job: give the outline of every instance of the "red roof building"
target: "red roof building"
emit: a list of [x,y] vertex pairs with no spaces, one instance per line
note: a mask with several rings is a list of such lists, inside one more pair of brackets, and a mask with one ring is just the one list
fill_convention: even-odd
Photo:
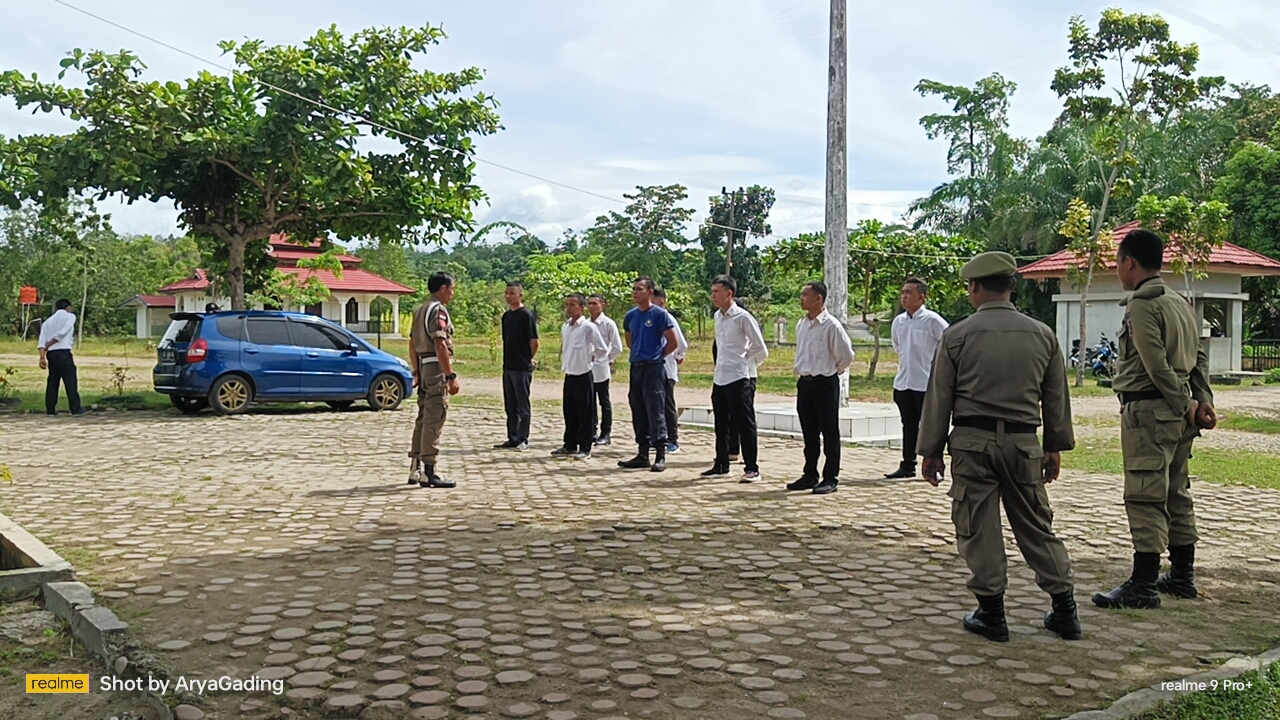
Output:
[[[331,271],[297,267],[299,261],[319,255],[323,250],[321,242],[317,240],[307,245],[292,243],[283,234],[272,235],[268,255],[276,260],[276,269],[287,274],[299,276],[304,279],[315,276],[332,294],[325,302],[310,306],[284,309],[306,312],[332,320],[356,332],[363,334],[387,333],[399,335],[399,297],[415,293],[414,289],[360,268],[364,259],[344,253],[337,256],[343,267],[341,277]],[[162,287],[157,292],[171,302],[169,308],[183,312],[204,312],[207,305],[213,303],[225,309],[231,305],[223,289],[215,289],[205,269],[196,269],[190,277]],[[374,301],[380,299],[390,304],[390,313],[384,305],[380,312],[375,312]],[[153,326],[147,322],[149,335],[138,335],[144,337],[154,336]],[[143,307],[140,300],[132,306]],[[139,334],[144,325],[140,319]],[[159,296],[137,296],[151,298]]]
[[[1200,268],[1206,277],[1189,281],[1184,276],[1171,273],[1170,265],[1177,252],[1176,245],[1166,248],[1164,261],[1167,285],[1187,298],[1195,308],[1202,325],[1202,342],[1207,353],[1211,372],[1217,374],[1243,372],[1243,304],[1250,296],[1242,291],[1242,277],[1280,276],[1280,261],[1228,243],[1212,251],[1207,267]],[[1113,254],[1106,259],[1107,270],[1095,273],[1087,295],[1085,320],[1088,336],[1084,345],[1092,347],[1104,337],[1115,340],[1123,320],[1124,310],[1118,303],[1128,295],[1114,273],[1115,259]],[[1057,333],[1061,347],[1068,348],[1079,336],[1081,293],[1064,280],[1059,294],[1053,296],[1057,309]],[[1067,278],[1070,266],[1082,267],[1084,262],[1065,249],[1021,268],[1018,272],[1026,279],[1041,281]],[[1116,245],[1129,232],[1140,227],[1140,223],[1132,222],[1116,228],[1113,235]]]

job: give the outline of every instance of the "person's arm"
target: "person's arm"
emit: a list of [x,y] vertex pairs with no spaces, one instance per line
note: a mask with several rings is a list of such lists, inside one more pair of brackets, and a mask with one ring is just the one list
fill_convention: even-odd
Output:
[[1196,409],[1195,426],[1203,430],[1209,430],[1216,427],[1217,417],[1213,407],[1213,393],[1208,379],[1209,375],[1207,356],[1202,346],[1198,350],[1196,366],[1191,370],[1190,379],[1192,397],[1198,404]]
[[674,328],[677,338],[677,344],[675,352],[675,357],[678,364],[682,363],[686,356],[688,348],[687,340],[678,324],[676,324]]
[[608,339],[609,349],[607,357],[608,362],[612,365],[621,354],[623,349],[621,339],[617,330],[616,326],[611,326],[609,330],[609,337]]
[[[957,374],[956,362],[951,356],[944,337],[944,342],[940,344],[935,357],[922,412],[922,419],[915,453],[927,461],[941,462],[947,439],[954,402],[955,386]],[[926,474],[925,479],[936,485],[935,478]]]
[[1070,450],[1074,448],[1074,439],[1069,392],[1065,361],[1056,337],[1053,341],[1053,354],[1041,384],[1041,394],[1043,433],[1043,447],[1046,453]]
[[748,313],[742,317],[741,323],[745,326],[745,332],[747,340],[746,358],[758,365],[768,357],[768,350],[759,326],[754,317]]
[[1192,402],[1176,372],[1169,364],[1160,319],[1152,302],[1139,301],[1129,303],[1130,326],[1133,342],[1146,372],[1175,414],[1187,415]]
[[894,352],[900,354],[901,352],[901,342],[900,338],[901,332],[901,323],[900,318],[904,316],[905,312],[894,317],[891,323],[891,342]]
[[830,333],[831,343],[831,351],[835,359],[836,368],[838,374],[844,373],[852,363],[854,358],[854,352],[851,342],[842,326],[838,322],[834,324],[835,331]]
[[664,340],[664,344],[662,353],[664,358],[669,355],[671,355],[677,351],[678,343],[675,327],[673,326],[666,329],[663,334]]
[[68,315],[69,321],[64,317],[60,321],[49,333],[47,341],[42,344],[42,349],[46,351],[50,349],[55,345],[66,340],[74,335],[75,321],[75,317]]
[[610,349],[604,340],[599,328],[589,321],[587,321],[589,339],[591,347],[591,359],[593,363],[599,360],[606,358],[610,352]]
[[413,386],[417,386],[419,382],[419,376],[420,360],[414,343],[411,336],[409,346],[409,361],[411,366],[411,370]]

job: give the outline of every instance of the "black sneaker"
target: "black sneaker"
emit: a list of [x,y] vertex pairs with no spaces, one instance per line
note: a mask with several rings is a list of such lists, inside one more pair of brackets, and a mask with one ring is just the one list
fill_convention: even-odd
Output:
[[627,469],[645,469],[650,467],[650,462],[647,453],[642,453],[628,460],[618,462],[619,467]]
[[817,477],[803,476],[797,480],[786,485],[786,490],[791,491],[797,491],[810,490],[816,487],[820,483]]
[[838,487],[838,479],[825,479],[813,488],[813,494],[829,494],[837,491]]
[[596,446],[607,446],[611,444],[611,439],[609,435],[604,435],[595,439],[593,443]]
[[508,441],[501,443],[493,445],[494,449],[513,449],[517,447],[518,443],[508,440]]
[[72,412],[71,415],[76,416],[81,416],[89,414],[93,411],[88,408],[83,408]]
[[713,478],[726,477],[730,475],[729,468],[718,465],[714,465],[713,467],[700,473],[700,477]]
[[566,446],[562,446],[550,452],[551,456],[568,456],[574,454],[574,450]]

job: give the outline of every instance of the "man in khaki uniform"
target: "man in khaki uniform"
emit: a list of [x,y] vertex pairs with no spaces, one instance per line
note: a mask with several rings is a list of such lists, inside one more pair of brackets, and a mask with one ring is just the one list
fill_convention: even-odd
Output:
[[[969,302],[977,312],[945,330],[934,360],[925,400],[917,453],[923,457],[923,477],[936,487],[944,477],[943,447],[948,443],[952,462],[952,482],[949,491],[959,553],[972,571],[967,586],[976,595],[980,607],[963,618],[964,629],[1002,643],[1010,638],[1003,607],[1008,571],[998,507],[1002,502],[1018,547],[1041,588],[1052,596],[1052,610],[1045,615],[1044,626],[1069,641],[1082,637],[1073,590],[1073,576],[1065,547],[1052,531],[1052,510],[1044,485],[1058,478],[1061,451],[1072,449],[1074,443],[1064,359],[1054,333],[1047,326],[1017,311],[1010,300],[1015,284],[1016,260],[1005,252],[982,253],[961,268],[960,276],[968,281]],[[1043,446],[1035,435],[1043,420]]]
[[410,454],[412,465],[408,483],[426,487],[451,488],[457,484],[436,473],[440,437],[447,415],[449,396],[457,393],[460,388],[452,363],[454,329],[446,307],[454,295],[453,278],[446,273],[437,272],[428,279],[429,300],[415,310],[410,338],[410,361],[418,391],[418,408]]
[[[1183,598],[1195,598],[1194,553],[1197,535],[1187,467],[1194,438],[1216,424],[1208,378],[1207,358],[1200,343],[1196,313],[1188,302],[1168,288],[1160,276],[1163,259],[1163,243],[1157,234],[1141,229],[1126,234],[1117,251],[1117,273],[1124,288],[1133,292],[1124,302],[1126,310],[1119,338],[1119,356],[1113,385],[1122,405],[1121,440],[1125,471],[1124,497],[1134,548],[1131,578],[1110,592],[1095,594],[1093,602],[1103,608],[1159,608],[1161,591]],[[1168,548],[1172,566],[1171,572],[1159,577],[1160,555]]]

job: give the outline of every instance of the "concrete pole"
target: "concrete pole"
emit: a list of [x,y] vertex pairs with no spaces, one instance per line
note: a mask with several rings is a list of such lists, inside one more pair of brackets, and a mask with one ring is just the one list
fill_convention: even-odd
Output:
[[[846,126],[847,114],[846,99],[847,95],[846,0],[831,0],[828,90],[828,119],[827,128],[824,280],[828,288],[827,310],[843,324],[847,322],[848,311],[847,180],[847,143]],[[848,372],[841,377],[841,407],[848,404]]]

